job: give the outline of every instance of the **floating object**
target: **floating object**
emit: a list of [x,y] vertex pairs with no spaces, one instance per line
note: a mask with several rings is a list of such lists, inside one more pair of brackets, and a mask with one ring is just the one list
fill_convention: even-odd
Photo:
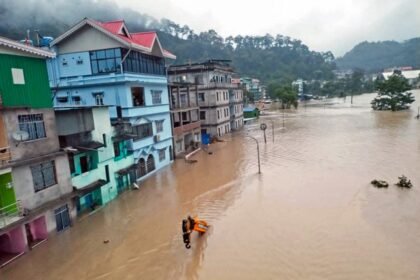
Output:
[[207,230],[209,226],[207,222],[203,220],[198,219],[197,217],[193,218],[190,217],[192,216],[188,216],[187,219],[183,219],[182,222],[183,241],[187,249],[191,248],[190,242],[191,244],[190,235],[192,231],[197,231],[200,235],[204,234]]
[[212,152],[208,152],[209,155],[212,155],[214,153]]
[[133,183],[133,189],[135,190],[139,190],[139,186],[135,183]]
[[386,181],[382,180],[377,180],[375,179],[371,181],[371,184],[378,188],[387,188],[389,185]]
[[198,161],[199,160],[189,159],[184,160],[188,163],[193,164],[193,163],[197,163]]
[[413,186],[410,179],[409,181],[406,176],[402,175],[403,176],[398,177],[399,181],[396,185],[399,187],[404,188],[411,188]]
[[110,240],[104,240],[103,243],[106,244],[110,242]]

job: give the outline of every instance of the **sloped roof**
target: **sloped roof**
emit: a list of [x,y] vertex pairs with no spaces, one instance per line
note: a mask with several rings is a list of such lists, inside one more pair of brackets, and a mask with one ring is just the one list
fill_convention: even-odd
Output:
[[3,37],[0,36],[0,46],[2,46],[13,49],[28,53],[29,54],[37,56],[44,58],[51,58],[55,57],[55,53],[42,49],[28,45]]
[[87,18],[86,18],[55,39],[51,44],[51,47],[61,42],[86,25],[89,25],[108,36],[118,41],[129,48],[135,49],[141,52],[154,55],[153,50],[157,48],[161,56],[167,58],[176,59],[176,56],[163,48],[160,43],[156,32],[150,32],[130,33],[125,24],[124,20],[119,20],[107,22],[101,22]]

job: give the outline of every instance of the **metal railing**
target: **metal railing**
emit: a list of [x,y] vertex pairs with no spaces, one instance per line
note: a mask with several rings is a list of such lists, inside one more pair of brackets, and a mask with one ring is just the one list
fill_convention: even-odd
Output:
[[22,217],[23,217],[23,209],[19,200],[16,202],[8,205],[4,207],[0,208],[0,228],[12,223],[18,220]]

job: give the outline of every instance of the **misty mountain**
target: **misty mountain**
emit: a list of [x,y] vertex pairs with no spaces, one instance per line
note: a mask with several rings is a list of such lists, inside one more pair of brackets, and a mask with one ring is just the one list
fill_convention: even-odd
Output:
[[135,32],[151,30],[157,30],[163,46],[177,55],[177,60],[173,64],[192,62],[199,62],[210,58],[219,59],[231,59],[236,70],[243,75],[249,75],[265,81],[288,82],[296,78],[313,79],[329,79],[333,77],[332,71],[335,67],[334,58],[331,52],[323,53],[312,51],[300,41],[283,35],[272,36],[268,33],[264,36],[230,36],[226,38],[220,37],[214,29],[196,34],[188,25],[180,25],[167,19],[158,20],[148,15],[130,9],[120,8],[113,1],[77,0],[68,1],[64,0],[51,1],[43,0],[0,0],[0,16],[2,24],[0,26],[0,35],[18,40],[25,38],[27,29],[32,31],[32,40],[36,39],[33,31],[38,30],[42,35],[56,37],[85,17],[103,21],[119,19],[124,19],[130,31]]
[[350,69],[359,68],[369,72],[381,71],[385,68],[397,66],[411,66],[415,68],[420,68],[420,36],[419,38],[415,38],[402,42],[391,41],[373,42],[364,42],[360,43],[342,57],[336,60],[337,67],[343,69]]

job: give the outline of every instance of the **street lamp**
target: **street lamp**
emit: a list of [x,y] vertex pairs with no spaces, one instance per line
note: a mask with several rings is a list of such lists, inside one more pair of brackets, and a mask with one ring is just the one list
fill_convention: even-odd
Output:
[[248,137],[252,139],[256,142],[257,146],[257,150],[258,162],[258,174],[261,174],[260,161],[260,155],[259,148],[259,144],[257,139],[251,136],[247,135],[244,136],[247,137]]

